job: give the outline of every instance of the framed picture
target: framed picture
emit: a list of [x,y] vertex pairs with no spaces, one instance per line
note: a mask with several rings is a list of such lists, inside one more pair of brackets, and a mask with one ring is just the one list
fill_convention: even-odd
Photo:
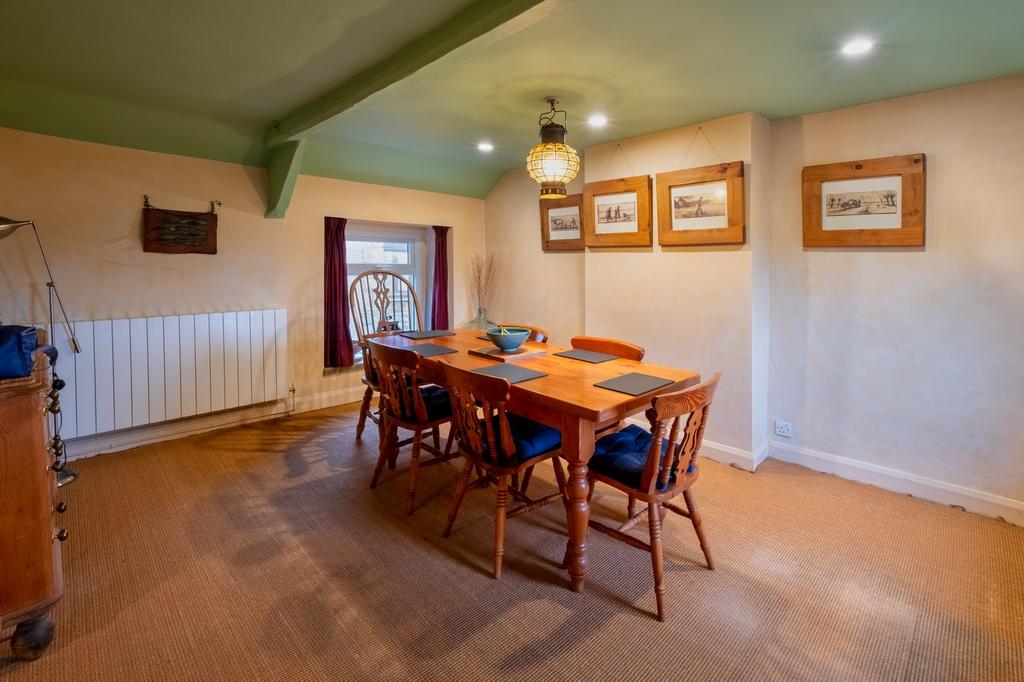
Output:
[[670,246],[743,244],[745,240],[743,161],[734,162],[656,174],[659,245]]
[[211,203],[211,210],[207,212],[178,211],[145,206],[143,210],[143,252],[175,254],[216,254],[218,217]]
[[649,176],[635,176],[627,178],[588,183],[584,186],[583,201],[583,221],[586,247],[633,246],[648,246],[652,245],[651,226],[651,180]]
[[540,210],[542,241],[542,247],[544,251],[579,251],[584,249],[584,243],[581,210],[582,194],[574,194],[561,199],[540,199]]
[[923,246],[925,237],[925,154],[910,155],[805,167],[803,171],[803,239],[805,247],[910,246]]

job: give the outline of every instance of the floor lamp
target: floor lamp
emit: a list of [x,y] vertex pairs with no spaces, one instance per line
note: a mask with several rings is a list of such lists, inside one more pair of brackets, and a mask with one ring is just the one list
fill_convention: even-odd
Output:
[[[54,327],[54,300],[55,298],[68,332],[69,345],[73,353],[80,353],[81,349],[65,310],[53,277],[35,222],[31,220],[16,220],[0,216],[0,240],[7,238],[23,227],[31,226],[38,247],[47,273],[48,305],[50,330]],[[49,446],[57,461],[54,466],[58,477],[58,486],[70,483],[76,477],[77,473],[65,467],[66,457],[66,449],[59,433],[60,424],[59,409],[50,409],[53,437]],[[51,367],[52,376],[51,405],[55,404],[59,408],[58,392],[66,383],[57,375],[54,363]]]

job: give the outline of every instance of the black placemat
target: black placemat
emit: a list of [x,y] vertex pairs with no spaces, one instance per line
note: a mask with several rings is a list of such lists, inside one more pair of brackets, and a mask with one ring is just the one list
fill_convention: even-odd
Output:
[[632,372],[594,384],[595,386],[634,396],[638,396],[668,385],[673,384],[672,380],[640,373]]
[[411,339],[416,340],[433,338],[456,335],[454,332],[447,330],[426,330],[424,331],[413,331],[403,332],[399,334],[400,336]]
[[517,366],[513,364],[505,363],[472,370],[475,373],[506,379],[511,383],[515,384],[546,376],[546,374],[541,372]]
[[615,355],[582,349],[573,349],[554,353],[554,355],[595,364],[601,363],[619,358]]
[[431,343],[414,344],[411,348],[424,357],[428,357],[459,352],[455,349]]

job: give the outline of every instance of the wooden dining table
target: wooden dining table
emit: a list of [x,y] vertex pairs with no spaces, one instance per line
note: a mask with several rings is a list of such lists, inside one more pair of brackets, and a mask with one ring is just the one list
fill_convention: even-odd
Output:
[[[546,351],[541,355],[515,361],[517,366],[543,372],[546,376],[511,385],[509,411],[561,430],[562,452],[568,463],[567,504],[567,524],[568,538],[565,560],[573,591],[582,591],[587,570],[587,539],[589,522],[588,483],[588,462],[593,453],[597,430],[648,408],[654,395],[680,390],[699,383],[700,377],[697,372],[620,358],[595,364],[554,355],[568,347],[528,342],[524,346]],[[414,340],[398,335],[379,337],[373,341],[391,346],[415,349],[418,344],[430,343],[451,348],[458,352],[421,358],[421,372],[425,380],[441,382],[441,362],[471,370],[495,364],[494,360],[470,354],[470,350],[492,346],[479,329],[457,329],[453,335]],[[595,386],[598,382],[631,372],[639,372],[671,380],[671,384],[639,396],[634,396]]]

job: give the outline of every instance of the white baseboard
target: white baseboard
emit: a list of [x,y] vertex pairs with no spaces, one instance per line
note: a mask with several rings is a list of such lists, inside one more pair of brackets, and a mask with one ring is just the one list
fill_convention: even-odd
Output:
[[[1016,525],[1024,526],[1024,501],[1017,500],[887,467],[769,439],[753,452],[705,439],[701,455],[718,462],[753,471],[768,457],[901,493],[947,505],[955,505],[986,516],[1001,518]],[[115,452],[147,444],[169,440],[230,427],[353,402],[361,399],[365,387],[360,385],[301,397],[295,400],[294,410],[289,412],[286,401],[282,400],[235,410],[68,440],[68,460],[72,461],[102,453]],[[646,420],[632,416],[627,421],[648,429]]]
[[294,412],[303,412],[326,408],[358,401],[362,399],[366,386],[359,384],[355,386],[297,397],[295,401]]
[[253,406],[127,429],[86,436],[68,440],[67,444],[68,460],[72,461],[104,453],[115,452],[148,444],[170,440],[244,424],[286,416],[288,412],[285,399]]
[[1024,526],[1024,501],[1009,498],[895,469],[777,441],[769,440],[768,455],[773,458],[837,476],[943,504],[960,506],[969,511],[992,517],[1001,518],[1010,523]]
[[766,438],[759,447],[755,449],[752,455],[752,462],[754,470],[770,455],[770,447],[769,442]]
[[293,409],[289,410],[285,399],[258,405],[134,428],[71,439],[67,442],[68,460],[72,461],[100,454],[116,452],[148,444],[165,441],[236,426],[283,417],[292,414],[341,405],[361,399],[364,387],[360,385],[354,387],[304,396],[295,399]]
[[761,461],[756,459],[750,451],[709,440],[705,438],[702,444],[700,455],[717,462],[734,466],[744,470],[753,472]]
[[[709,440],[705,438],[702,445],[700,456],[705,457],[717,462],[737,467],[749,471],[754,471],[757,465],[761,463],[767,454],[767,442],[762,445],[756,456],[747,450]],[[650,429],[650,424],[645,418],[638,416],[626,417],[626,422],[637,425],[646,430]]]

